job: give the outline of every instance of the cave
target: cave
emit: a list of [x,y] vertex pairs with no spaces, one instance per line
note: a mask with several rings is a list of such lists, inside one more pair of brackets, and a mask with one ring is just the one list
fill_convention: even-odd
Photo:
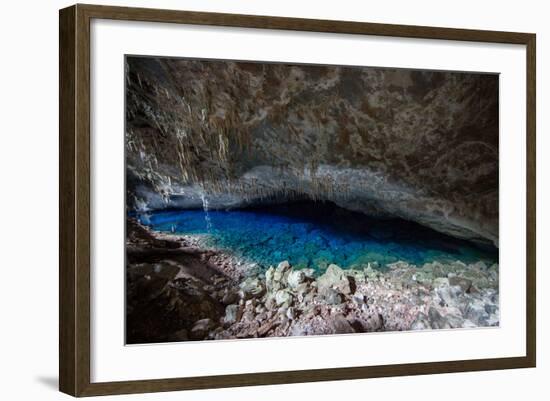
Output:
[[499,325],[498,276],[498,75],[494,74],[346,66],[337,66],[126,56],[126,209],[127,343],[138,343],[355,333],[365,332],[486,327]]

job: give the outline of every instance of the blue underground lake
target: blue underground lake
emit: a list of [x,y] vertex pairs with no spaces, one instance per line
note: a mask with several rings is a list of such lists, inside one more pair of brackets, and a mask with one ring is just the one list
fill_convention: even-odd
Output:
[[367,263],[377,263],[381,266],[401,260],[419,266],[433,261],[450,262],[458,260],[468,264],[483,261],[488,264],[498,262],[498,249],[490,246],[483,246],[449,236],[409,221],[394,219],[374,219],[358,213],[350,212],[327,203],[302,203],[236,210],[182,210],[162,211],[133,214],[141,223],[157,231],[179,234],[205,234],[207,246],[228,251],[248,262],[254,262],[266,268],[287,259],[296,268],[310,267],[322,272],[331,262],[345,268],[366,267]]

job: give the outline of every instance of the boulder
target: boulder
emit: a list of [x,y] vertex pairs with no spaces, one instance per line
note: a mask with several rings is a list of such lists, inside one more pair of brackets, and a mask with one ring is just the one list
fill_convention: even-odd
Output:
[[490,304],[489,303],[485,304],[485,311],[490,315],[494,314],[497,312],[498,308],[498,306],[494,304]]
[[464,325],[464,320],[461,316],[454,314],[447,314],[445,317],[451,328],[462,328]]
[[262,324],[257,331],[258,336],[262,337],[266,336],[266,334],[280,325],[280,322],[274,319],[271,319]]
[[384,319],[382,315],[380,313],[374,312],[375,313],[370,313],[366,320],[362,323],[364,330],[368,332],[378,331],[384,328]]
[[224,323],[224,324],[229,325],[230,325],[239,321],[242,315],[242,311],[238,304],[231,304],[233,305],[228,305],[225,310]]
[[274,272],[273,277],[273,281],[282,283],[284,285],[286,284],[286,280],[289,273],[291,269],[291,267],[288,261],[282,261],[284,262],[280,262]]
[[241,291],[241,297],[244,299],[258,298],[264,295],[266,290],[264,284],[260,279],[256,278],[248,278],[241,283],[239,287]]
[[444,306],[451,306],[456,304],[458,296],[463,292],[461,286],[443,286],[445,287],[440,287],[435,290],[441,301]]
[[345,317],[341,314],[336,314],[330,321],[330,325],[332,329],[335,334],[341,334],[354,333],[355,331],[351,325]]
[[275,301],[278,306],[283,305],[285,304],[289,306],[291,305],[293,301],[293,297],[292,295],[289,291],[285,290],[280,290],[275,293]]
[[466,318],[478,326],[485,326],[486,322],[489,318],[489,314],[487,312],[485,308],[485,304],[482,300],[474,299],[468,303],[464,309],[464,313],[463,314],[465,318]]
[[335,290],[331,288],[323,288],[319,293],[322,298],[325,302],[326,303],[330,305],[336,305],[340,304],[344,302],[344,296]]
[[301,270],[304,274],[306,278],[311,279],[313,279],[315,276],[315,270],[311,268],[304,268],[306,269],[301,269]]
[[296,312],[294,308],[293,307],[289,307],[286,312],[286,317],[290,320],[294,320],[296,317]]
[[410,325],[410,330],[422,330],[429,329],[431,328],[429,320],[427,316],[423,313],[419,313],[416,318],[414,322]]
[[191,338],[196,340],[197,339],[203,339],[207,336],[210,331],[214,326],[214,324],[212,320],[208,318],[205,318],[195,322],[191,330],[190,335]]
[[303,270],[291,270],[288,275],[287,280],[288,285],[290,288],[295,289],[301,284],[305,281],[306,276]]
[[359,294],[357,293],[353,295],[352,300],[352,301],[358,305],[361,305],[366,303],[366,298],[363,294]]
[[295,287],[295,291],[298,297],[302,297],[303,298],[305,294],[307,294],[311,289],[311,288],[307,282],[304,282]]
[[238,294],[231,290],[227,289],[225,289],[221,301],[224,305],[229,305],[238,301]]
[[343,294],[352,294],[355,290],[355,284],[354,280],[346,275],[345,271],[335,264],[328,265],[329,266],[324,274],[317,278],[317,283],[319,290],[329,288],[333,288],[337,290]]
[[267,290],[272,292],[277,290],[280,289],[280,283],[275,281],[274,278],[275,272],[275,268],[271,266],[271,267],[266,270],[265,274],[265,278],[266,286]]
[[470,289],[472,285],[472,281],[463,277],[455,276],[456,277],[452,277],[448,278],[449,285],[452,286],[459,286],[464,292],[468,292]]
[[448,278],[444,277],[438,277],[433,280],[433,287],[435,288],[440,287],[444,287],[449,286],[450,282]]
[[433,307],[430,307],[428,311],[428,317],[430,324],[431,328],[436,329],[447,329],[451,328],[451,326],[445,317],[441,315],[437,309]]

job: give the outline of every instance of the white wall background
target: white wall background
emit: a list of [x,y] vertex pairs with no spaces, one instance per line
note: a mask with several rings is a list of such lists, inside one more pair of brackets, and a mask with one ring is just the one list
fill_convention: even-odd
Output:
[[[0,26],[1,57],[0,62],[0,212],[0,397],[7,400],[54,400],[68,398],[57,392],[57,298],[58,291],[57,258],[58,124],[58,9],[72,4],[63,0],[33,1],[28,0],[3,4]],[[545,134],[549,129],[550,119],[545,112],[550,106],[550,82],[546,73],[550,68],[550,27],[544,1],[463,0],[459,2],[390,0],[369,3],[355,0],[321,1],[273,0],[263,2],[248,0],[217,1],[213,0],[99,1],[95,3],[134,6],[316,18],[532,32],[537,33],[538,149],[538,358],[538,368],[519,370],[304,384],[111,397],[101,399],[156,400],[260,400],[303,399],[329,400],[345,397],[357,399],[457,400],[472,399],[516,400],[521,399],[539,400],[547,398],[545,380],[550,374],[550,349],[545,341],[548,335],[550,296],[544,292],[546,282],[550,277],[545,269],[550,257],[544,250],[549,234],[550,212],[544,205],[550,203],[550,189],[545,172],[550,170],[550,158],[544,156],[550,149],[550,139]]]

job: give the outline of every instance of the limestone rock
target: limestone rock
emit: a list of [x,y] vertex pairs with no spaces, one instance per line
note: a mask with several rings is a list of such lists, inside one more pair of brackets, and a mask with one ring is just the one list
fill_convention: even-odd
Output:
[[[246,205],[249,198],[261,203],[272,196],[259,197],[254,180],[262,181],[262,193],[280,197],[285,193],[296,193],[336,202],[342,207],[365,213],[403,217],[455,236],[498,244],[498,76],[438,71],[400,70],[389,68],[356,68],[341,66],[306,66],[269,63],[127,57],[128,147],[127,151],[128,201],[129,209],[189,208],[201,206],[199,183],[213,182],[219,190],[210,201],[212,208]],[[187,175],[174,173],[174,166],[180,166],[180,152],[187,156],[182,162]],[[231,190],[236,182],[239,191]],[[184,192],[190,196],[177,196]]]
[[410,329],[413,330],[421,330],[430,329],[431,327],[428,317],[423,313],[419,313],[413,323],[411,324]]
[[341,334],[354,333],[355,331],[351,325],[343,315],[339,314],[338,314],[331,318],[330,324],[335,334]]
[[301,270],[292,270],[294,271],[290,271],[287,278],[287,282],[289,287],[294,289],[298,287],[299,285],[303,283],[306,277],[304,272]]
[[459,286],[450,286],[446,287],[440,287],[435,290],[444,305],[448,306],[455,305],[457,298],[462,292],[462,288]]
[[294,308],[293,307],[289,307],[286,312],[286,315],[289,320],[294,320],[296,316],[296,312]]
[[192,328],[190,333],[190,337],[193,339],[202,339],[206,337],[211,329],[215,326],[214,325],[211,319],[207,318],[196,321]]
[[346,272],[338,266],[334,264],[330,264],[327,269],[326,272],[317,279],[317,283],[319,290],[329,288],[333,288],[341,293],[346,294],[350,294],[354,292],[355,288],[355,284],[352,278],[347,276]]
[[227,324],[232,324],[240,320],[242,313],[242,311],[238,304],[231,304],[233,305],[228,305],[225,310],[224,323]]
[[344,302],[344,298],[342,294],[331,288],[323,288],[320,292],[319,294],[326,303],[330,305],[335,305],[340,304]]
[[485,305],[482,300],[474,299],[466,305],[464,312],[464,316],[471,321],[477,325],[482,325],[490,317],[485,308]]
[[468,279],[461,277],[456,276],[448,279],[449,285],[452,286],[459,286],[462,290],[464,292],[468,292],[470,289],[472,285],[472,281]]
[[437,309],[433,307],[430,307],[428,311],[428,317],[430,322],[430,326],[435,329],[446,329],[451,328],[451,326],[445,317],[443,317]]
[[292,295],[289,291],[285,290],[280,290],[275,293],[275,301],[277,305],[285,305],[283,304],[291,305],[293,301],[293,299]]
[[241,298],[247,299],[260,297],[264,295],[266,289],[265,288],[263,281],[257,278],[248,278],[240,284],[240,288],[242,292],[243,297]]

